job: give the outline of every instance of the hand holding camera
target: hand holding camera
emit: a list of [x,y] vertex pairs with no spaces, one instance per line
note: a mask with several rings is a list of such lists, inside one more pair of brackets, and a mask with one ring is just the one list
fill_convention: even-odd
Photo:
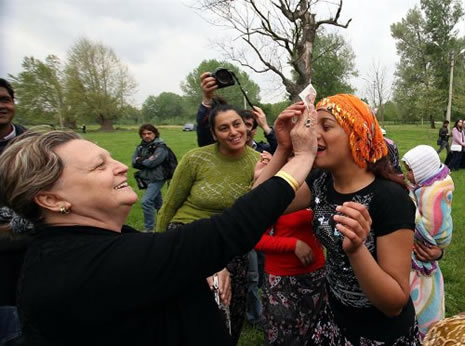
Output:
[[216,81],[216,79],[212,76],[210,72],[204,72],[200,77],[201,84],[201,88],[203,93],[203,98],[202,103],[206,106],[207,106],[211,105],[213,97],[214,92],[218,87]]
[[233,72],[222,67],[218,67],[213,73],[205,72],[200,76],[201,82],[201,86],[204,96],[202,103],[206,106],[210,105],[212,101],[214,90],[234,85],[236,81],[240,89],[251,109],[255,109],[253,105],[249,99],[246,92],[243,89],[239,81]]

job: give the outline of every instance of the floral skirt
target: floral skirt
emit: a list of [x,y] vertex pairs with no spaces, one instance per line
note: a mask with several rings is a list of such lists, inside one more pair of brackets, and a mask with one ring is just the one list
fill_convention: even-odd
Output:
[[307,274],[292,276],[278,276],[270,274],[265,274],[263,290],[263,315],[265,319],[265,345],[299,345],[309,345],[318,314],[325,304],[327,300],[325,278],[325,270],[323,268]]
[[[413,326],[412,326],[408,335],[404,335],[393,341],[388,343],[382,341],[371,339],[361,336],[354,337],[354,336],[345,335],[338,324],[336,323],[330,303],[328,303],[318,317],[318,321],[311,340],[311,345],[340,346],[378,346],[382,345],[399,346],[417,346],[421,345],[419,339],[419,333],[417,323]],[[389,330],[389,325],[386,325],[386,330]]]

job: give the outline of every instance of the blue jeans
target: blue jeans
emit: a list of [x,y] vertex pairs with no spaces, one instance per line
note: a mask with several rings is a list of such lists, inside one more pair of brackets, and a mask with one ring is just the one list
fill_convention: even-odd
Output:
[[144,217],[144,226],[145,230],[153,230],[155,225],[155,209],[159,210],[162,205],[162,199],[161,190],[165,182],[166,181],[154,181],[156,182],[149,183],[145,194],[142,199],[141,203]]
[[251,250],[248,254],[249,263],[247,276],[248,278],[247,303],[247,307],[246,314],[247,320],[251,323],[255,323],[259,322],[262,318],[262,304],[258,293],[259,281],[259,270],[257,257],[257,253],[255,250]]

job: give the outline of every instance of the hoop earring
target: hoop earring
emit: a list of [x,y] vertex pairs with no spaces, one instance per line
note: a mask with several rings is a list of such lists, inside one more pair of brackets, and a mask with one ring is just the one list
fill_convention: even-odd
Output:
[[66,215],[70,213],[70,209],[67,208],[63,206],[61,206],[59,211],[62,215]]

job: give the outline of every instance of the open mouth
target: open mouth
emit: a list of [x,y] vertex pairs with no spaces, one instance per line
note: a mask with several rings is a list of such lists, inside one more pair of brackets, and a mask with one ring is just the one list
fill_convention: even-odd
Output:
[[129,186],[127,182],[127,181],[120,184],[113,188],[116,190],[122,189],[127,187]]
[[317,152],[321,152],[325,150],[327,149],[325,148],[327,147],[323,146],[318,145],[317,150]]

